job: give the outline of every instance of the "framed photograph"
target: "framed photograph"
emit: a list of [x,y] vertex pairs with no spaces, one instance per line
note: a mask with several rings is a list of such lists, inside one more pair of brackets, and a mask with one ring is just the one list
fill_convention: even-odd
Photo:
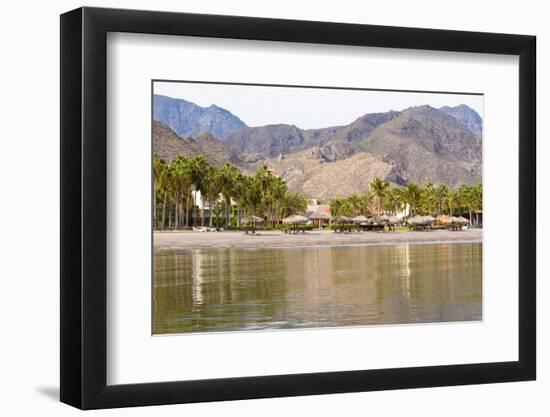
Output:
[[61,401],[82,409],[182,403],[533,380],[536,376],[535,37],[528,36],[227,16],[92,8],[81,8],[61,15]]

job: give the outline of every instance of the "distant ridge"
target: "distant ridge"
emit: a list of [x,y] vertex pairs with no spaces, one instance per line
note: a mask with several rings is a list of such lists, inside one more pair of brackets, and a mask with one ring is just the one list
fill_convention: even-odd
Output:
[[454,107],[445,106],[438,109],[454,117],[465,125],[473,133],[477,135],[481,135],[482,131],[482,120],[478,113],[466,105],[462,104]]
[[244,128],[233,132],[228,135],[225,142],[233,147],[238,151],[244,153],[261,154],[267,157],[274,157],[280,154],[295,152],[319,144],[335,140],[351,142],[367,134],[378,126],[399,115],[399,112],[390,111],[386,113],[374,113],[361,116],[349,125],[305,130],[299,128],[293,125],[281,124]]
[[206,107],[199,106],[194,103],[181,99],[177,99],[162,95],[154,95],[153,100],[153,119],[161,122],[174,131],[178,136],[183,137],[195,136],[202,132],[207,132],[219,139],[223,139],[232,131],[246,127],[246,125],[243,121],[226,109],[213,105]]

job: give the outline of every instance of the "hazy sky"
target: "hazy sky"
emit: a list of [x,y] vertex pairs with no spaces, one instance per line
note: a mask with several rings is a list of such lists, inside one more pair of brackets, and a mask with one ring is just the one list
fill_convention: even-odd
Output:
[[381,112],[392,110],[402,110],[408,107],[427,104],[434,107],[453,106],[465,104],[474,109],[483,119],[483,96],[474,95],[374,91],[356,90],[249,86],[171,82],[154,82],[154,93],[187,100],[204,107],[214,104],[230,111],[250,126],[257,126],[282,123],[295,125],[304,129],[317,128],[348,124],[366,113]]

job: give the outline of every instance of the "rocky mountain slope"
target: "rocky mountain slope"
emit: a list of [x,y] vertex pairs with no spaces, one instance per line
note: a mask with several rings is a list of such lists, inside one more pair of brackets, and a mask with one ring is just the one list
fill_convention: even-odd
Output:
[[173,98],[161,95],[153,95],[153,119],[161,122],[169,127],[179,136],[184,137],[195,136],[202,132],[208,132],[217,138],[222,139],[228,134],[234,130],[246,127],[245,123],[226,109],[213,105],[206,107],[201,107],[191,102],[185,100]]
[[388,122],[381,125],[354,143],[356,150],[366,151],[398,166],[402,175],[406,180],[424,183],[431,182],[437,184],[442,183],[452,187],[462,183],[473,183],[481,181],[482,145],[480,137],[473,134],[458,120],[430,106],[420,106],[405,110],[397,117]]
[[179,136],[167,126],[162,123],[157,121],[153,121],[153,150],[159,157],[171,162],[177,155],[182,155],[190,157],[202,154],[212,164],[220,166],[225,162],[229,162],[238,166],[243,167],[244,163],[236,152],[222,142],[205,131],[194,137],[183,138]]
[[399,174],[397,167],[371,154],[364,152],[357,153],[347,158],[338,160],[334,162],[325,162],[318,145],[305,150],[290,154],[283,158],[273,158],[257,163],[256,168],[264,163],[274,170],[279,175],[283,178],[291,190],[303,192],[307,195],[325,199],[341,196],[348,196],[353,193],[368,193],[370,182],[377,177],[384,179],[389,182],[405,185],[405,181]]
[[445,106],[440,108],[441,111],[454,117],[468,127],[473,134],[478,135],[482,135],[482,120],[478,113],[469,107],[464,104],[453,107]]

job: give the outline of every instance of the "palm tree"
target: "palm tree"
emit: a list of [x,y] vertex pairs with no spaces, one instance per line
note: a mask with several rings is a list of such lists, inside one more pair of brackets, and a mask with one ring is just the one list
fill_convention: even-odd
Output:
[[180,155],[172,162],[172,166],[174,173],[174,179],[176,186],[176,193],[175,197],[176,201],[176,206],[175,211],[177,215],[176,220],[176,229],[179,224],[184,222],[177,220],[183,218],[183,208],[185,208],[185,226],[188,226],[189,216],[189,210],[190,196],[192,184],[191,177],[191,169],[189,159]]
[[177,191],[176,177],[174,167],[172,164],[168,164],[166,169],[165,176],[165,192],[163,206],[168,208],[168,218],[167,224],[170,229],[174,223],[172,221],[172,210],[175,205],[175,196]]
[[241,201],[246,215],[256,215],[260,211],[262,204],[261,185],[259,180],[255,175],[254,177],[248,176],[241,176]]
[[237,206],[237,226],[240,226],[241,211],[244,207],[246,199],[246,193],[248,188],[250,184],[249,177],[245,176],[239,172],[234,179],[233,186],[234,198],[236,202]]
[[476,203],[476,193],[474,187],[467,184],[461,184],[458,191],[461,197],[461,200],[465,208],[468,210],[470,223],[473,224],[473,217],[472,213],[475,209]]
[[213,207],[218,201],[219,194],[222,188],[222,177],[219,170],[213,166],[208,166],[204,177],[202,185],[205,192],[205,198],[208,203],[209,207],[209,227],[212,227],[213,213]]
[[349,211],[352,216],[356,216],[360,215],[364,213],[368,210],[368,202],[365,202],[363,197],[355,193],[348,197],[347,201],[347,205],[349,209]]
[[287,191],[286,183],[279,177],[272,177],[273,179],[268,190],[267,195],[267,206],[269,210],[268,214],[273,224],[278,223],[279,219],[280,207],[282,201]]
[[421,202],[420,204],[422,213],[430,215],[434,214],[437,210],[436,194],[436,190],[434,187],[433,183],[430,182],[422,189]]
[[257,171],[254,177],[255,183],[257,190],[260,194],[261,200],[266,211],[270,211],[271,200],[269,195],[272,182],[274,178],[268,169],[267,165],[262,165]]
[[403,190],[402,195],[404,202],[409,205],[410,215],[415,216],[421,203],[422,197],[422,190],[420,186],[410,181]]
[[307,208],[308,198],[302,194],[293,192],[289,192],[287,191],[281,201],[280,208],[280,217],[287,217],[294,214],[306,212]]
[[238,179],[240,173],[236,167],[226,162],[223,166],[220,171],[221,179],[221,192],[225,200],[226,208],[226,225],[230,224],[231,199],[236,193],[236,183]]
[[394,215],[396,215],[398,211],[402,209],[403,202],[402,201],[402,189],[399,187],[391,187],[388,191],[384,200],[384,204],[383,208],[387,211]]
[[473,196],[473,200],[475,213],[476,215],[476,226],[480,226],[479,217],[479,212],[481,212],[483,208],[482,183],[477,183],[479,184],[474,185],[472,190]]
[[444,208],[447,204],[448,194],[448,188],[444,185],[442,184],[435,188],[434,196],[437,209],[437,214],[438,216],[442,213]]
[[378,177],[376,177],[370,184],[370,191],[372,195],[376,198],[377,202],[377,214],[380,215],[383,202],[383,200],[386,196],[389,189],[389,184],[385,181]]
[[459,192],[455,190],[449,190],[448,195],[447,202],[450,216],[452,217],[454,213],[454,209],[460,209],[462,204],[461,197],[461,196]]
[[[200,191],[202,196],[203,187],[204,183],[204,178],[208,169],[209,165],[205,158],[201,155],[197,155],[190,160],[190,168],[191,182],[193,185],[195,192]],[[204,199],[201,199],[202,203],[200,209],[201,221],[201,225],[204,226]]]
[[344,199],[340,198],[335,198],[330,201],[330,213],[332,217],[342,216],[344,215],[343,211],[345,202]]
[[153,199],[153,223],[155,227],[159,227],[157,223],[157,195],[164,197],[162,215],[162,221],[160,227],[162,230],[164,227],[165,218],[166,196],[166,184],[167,180],[166,175],[167,169],[167,165],[164,159],[160,158],[155,154],[153,156],[153,178],[154,182]]

